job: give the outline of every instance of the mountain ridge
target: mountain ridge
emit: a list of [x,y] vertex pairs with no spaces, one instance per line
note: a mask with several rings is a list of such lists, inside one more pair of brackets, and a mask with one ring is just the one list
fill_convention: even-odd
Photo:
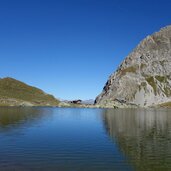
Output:
[[160,31],[148,36],[140,42],[136,48],[126,57],[115,72],[110,76],[105,85],[101,94],[95,99],[95,104],[102,104],[100,105],[112,103],[114,104],[116,99],[124,101],[128,103],[133,103],[142,107],[146,107],[160,104],[161,103],[165,103],[171,101],[171,25],[165,27],[160,29]]
[[25,83],[10,77],[0,78],[0,105],[3,106],[55,106],[59,104],[59,100],[58,100],[53,96],[46,93],[42,90],[38,88],[28,85]]

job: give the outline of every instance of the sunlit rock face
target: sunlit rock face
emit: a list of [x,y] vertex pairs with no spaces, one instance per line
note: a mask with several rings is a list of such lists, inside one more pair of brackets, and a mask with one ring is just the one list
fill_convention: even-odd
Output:
[[146,170],[149,171],[158,170],[162,171],[169,170],[169,167],[171,167],[171,119],[170,110],[167,109],[155,110],[156,109],[144,110],[128,109],[126,110],[108,110],[103,114],[104,120],[104,124],[107,132],[112,140],[117,143],[121,151],[132,165],[135,170],[142,171]]
[[113,101],[116,99],[120,99],[124,100],[129,103],[134,103],[141,106],[149,106],[171,101],[171,26],[166,26],[168,27],[163,28],[158,32],[157,32],[152,35],[148,36],[134,49],[132,53],[129,54],[116,71],[109,78],[106,84],[103,89],[102,93],[97,97],[95,103],[98,104],[102,104]]

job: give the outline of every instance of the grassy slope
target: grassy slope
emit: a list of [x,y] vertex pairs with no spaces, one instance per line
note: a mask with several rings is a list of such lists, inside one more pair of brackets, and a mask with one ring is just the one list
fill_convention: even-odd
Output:
[[163,107],[171,108],[171,102],[165,102],[167,103],[163,103],[158,106]]
[[0,79],[0,98],[3,99],[16,99],[20,101],[25,101],[33,103],[35,105],[58,105],[59,101],[55,99],[52,95],[45,94],[42,90],[39,89],[28,85],[24,83],[19,81],[12,78],[2,78],[4,79]]

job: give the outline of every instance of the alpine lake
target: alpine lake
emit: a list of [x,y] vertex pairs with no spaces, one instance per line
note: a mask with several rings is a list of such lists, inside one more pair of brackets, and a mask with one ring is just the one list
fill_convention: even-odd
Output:
[[0,171],[171,171],[171,109],[97,109],[75,108],[32,107],[0,107]]

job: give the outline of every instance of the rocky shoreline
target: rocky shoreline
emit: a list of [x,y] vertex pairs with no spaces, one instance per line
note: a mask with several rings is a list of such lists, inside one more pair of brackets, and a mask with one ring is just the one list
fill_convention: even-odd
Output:
[[164,103],[157,105],[155,105],[147,107],[142,107],[135,104],[127,103],[122,101],[116,100],[112,101],[108,100],[107,102],[107,99],[104,103],[100,104],[80,104],[82,103],[76,104],[68,102],[62,102],[62,101],[57,105],[53,105],[46,103],[38,104],[29,102],[16,99],[8,98],[0,98],[0,107],[55,107],[72,108],[106,108],[115,109],[122,108],[120,109],[129,108],[171,108],[171,102]]

